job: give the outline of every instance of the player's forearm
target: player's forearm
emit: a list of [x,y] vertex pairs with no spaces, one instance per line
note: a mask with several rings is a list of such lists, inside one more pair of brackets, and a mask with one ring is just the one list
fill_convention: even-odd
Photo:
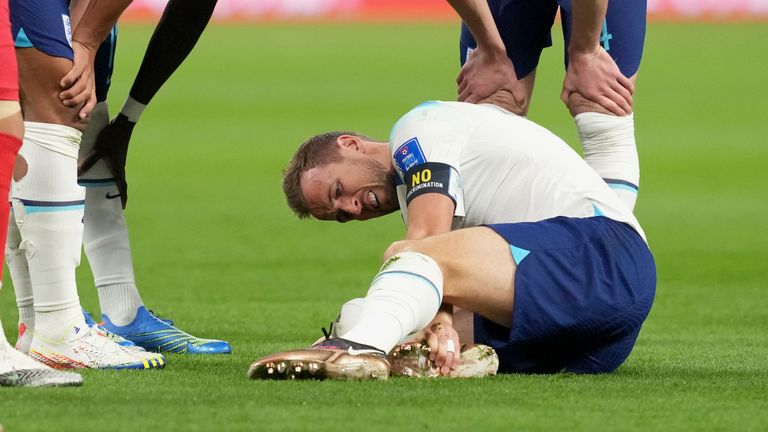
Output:
[[77,25],[72,36],[72,40],[80,43],[93,50],[94,54],[99,45],[104,41],[122,13],[130,4],[132,0],[90,0]]
[[217,2],[216,0],[170,0],[150,40],[141,65],[130,92],[130,97],[142,104],[147,105],[160,88],[176,70],[192,50],[209,22]]
[[448,232],[450,231],[455,208],[455,204],[450,198],[445,195],[436,193],[430,193],[419,196],[408,204],[408,214],[406,240],[416,240]]
[[506,54],[505,47],[497,28],[486,0],[448,0],[449,4],[453,7],[462,19],[469,29],[477,43],[479,49],[492,53]]
[[568,49],[569,53],[573,54],[588,53],[594,53],[599,47],[599,39],[608,5],[608,0],[572,0],[572,32]]

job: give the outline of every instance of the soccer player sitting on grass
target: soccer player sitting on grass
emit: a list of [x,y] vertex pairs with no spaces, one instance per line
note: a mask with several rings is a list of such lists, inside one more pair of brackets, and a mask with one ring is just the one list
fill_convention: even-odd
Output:
[[[460,341],[491,345],[499,355],[501,372],[550,373],[565,371],[580,373],[612,372],[627,358],[653,302],[656,282],[655,264],[638,221],[593,169],[558,137],[530,121],[491,105],[475,105],[457,102],[425,102],[397,121],[388,144],[346,131],[312,137],[299,148],[286,171],[283,186],[290,206],[298,216],[337,221],[366,220],[400,210],[407,225],[406,240],[392,244],[384,254],[385,262],[373,281],[356,317],[346,317],[343,307],[337,336],[301,350],[278,353],[254,362],[248,374],[253,378],[323,378],[354,379],[386,378],[390,367],[385,355],[410,334],[421,331],[431,351],[430,358],[445,376],[458,366]],[[454,306],[474,313],[473,319],[460,325],[454,321]]]

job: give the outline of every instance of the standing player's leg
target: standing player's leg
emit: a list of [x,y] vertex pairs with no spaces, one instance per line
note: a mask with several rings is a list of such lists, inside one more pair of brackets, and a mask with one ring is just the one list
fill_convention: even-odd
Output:
[[[159,319],[146,309],[137,287],[135,278],[128,232],[119,190],[113,174],[104,159],[99,159],[91,168],[81,174],[78,181],[86,190],[83,245],[93,273],[98,293],[104,328],[149,350],[194,354],[222,354],[231,352],[231,346],[225,341],[197,338],[175,327],[169,322]],[[95,63],[97,103],[83,137],[80,148],[80,159],[90,154],[100,134],[109,125],[109,114],[106,100],[112,73],[117,34],[117,30],[113,29],[112,33],[99,49]]]
[[162,359],[147,353],[129,353],[86,324],[80,306],[75,279],[75,270],[79,263],[82,240],[82,224],[85,190],[77,185],[77,154],[83,125],[78,118],[78,107],[67,107],[58,99],[60,78],[71,68],[73,53],[67,37],[70,32],[66,2],[46,0],[21,1],[13,0],[11,4],[11,19],[19,67],[21,102],[26,121],[24,140],[13,186],[14,217],[21,237],[19,248],[26,256],[34,299],[35,323],[29,353],[36,359],[59,367],[126,368],[148,368],[162,365]]
[[[583,149],[584,159],[607,183],[630,209],[634,208],[638,194],[640,174],[634,127],[634,113],[624,116],[617,116],[595,102],[586,99],[578,93],[572,93],[566,103],[576,123]],[[623,75],[627,77],[635,84],[643,50],[646,21],[646,1],[636,2],[609,2],[607,11],[600,38],[601,45],[614,60]],[[570,40],[572,9],[570,0],[561,1],[564,33],[567,47]]]
[[[10,37],[10,26],[8,4],[7,0],[0,0],[0,62],[3,66],[0,70],[0,198],[0,233],[8,226],[10,207],[4,200],[9,194],[14,163],[18,152],[22,144],[23,122],[18,97],[18,77],[13,43]],[[83,378],[79,374],[55,371],[33,360],[9,346],[0,322],[0,386],[29,386],[80,385]],[[5,248],[5,237],[0,235],[0,251]]]
[[[93,273],[102,313],[108,314],[112,321],[120,325],[128,324],[134,319],[138,308],[144,305],[135,283],[131,253],[126,224],[120,200],[120,194],[111,171],[104,160],[99,160],[94,166],[79,176],[78,181],[86,190],[83,245]],[[109,112],[106,99],[111,79],[117,36],[117,28],[113,28],[108,38],[99,48],[95,61],[96,90],[97,102],[83,136],[79,154],[80,159],[91,153],[95,142],[101,132],[109,123]]]

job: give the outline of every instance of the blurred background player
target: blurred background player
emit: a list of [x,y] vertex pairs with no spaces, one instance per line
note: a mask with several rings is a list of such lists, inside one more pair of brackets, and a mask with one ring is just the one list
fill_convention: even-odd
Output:
[[552,44],[550,31],[558,10],[561,16],[566,49],[565,55],[566,73],[561,98],[574,118],[582,145],[585,160],[608,184],[631,210],[635,206],[639,185],[639,164],[634,134],[633,95],[644,44],[646,20],[646,1],[622,2],[598,0],[478,0],[448,0],[464,21],[460,42],[460,59],[463,66],[457,79],[459,100],[476,103],[485,100],[502,106],[520,115],[527,114],[534,85],[536,70],[542,49]]
[[[124,211],[128,196],[125,169],[128,146],[133,129],[145,107],[192,50],[210,19],[217,0],[186,1],[182,0],[170,0],[150,40],[138,73],[120,113],[110,122],[106,98],[111,78],[117,35],[116,27],[88,28],[91,23],[85,21],[75,32],[75,40],[79,41],[79,33],[97,35],[84,42],[91,52],[104,33],[106,38],[99,47],[94,59],[96,104],[81,143],[80,156],[79,183],[86,188],[84,231],[83,243],[94,277],[98,293],[104,328],[149,350],[193,354],[223,354],[232,352],[230,345],[224,341],[198,338],[176,328],[169,321],[159,319],[146,309],[136,284]],[[86,87],[83,92],[66,91],[61,94],[65,102],[74,104],[84,101],[88,96]]]
[[[24,128],[21,110],[18,100],[18,74],[9,18],[8,0],[0,0],[0,63],[2,67],[0,71],[0,197],[4,197],[0,203],[0,231],[6,231],[9,219],[10,206],[6,204],[5,197],[9,196],[14,161],[21,146]],[[83,382],[79,374],[54,370],[34,360],[11,347],[7,341],[0,322],[0,386],[30,386],[28,387],[79,385]],[[3,234],[0,238],[0,250],[4,250],[6,238]],[[3,271],[0,267],[0,278]],[[0,279],[0,289],[3,283]]]
[[123,348],[98,329],[87,324],[81,308],[76,287],[75,270],[79,264],[82,239],[85,190],[77,184],[77,159],[82,130],[85,126],[86,113],[80,104],[65,105],[58,97],[61,77],[72,68],[71,23],[66,0],[12,0],[10,4],[12,35],[18,60],[21,103],[25,124],[23,143],[16,164],[12,189],[13,223],[9,224],[7,256],[20,311],[20,348],[34,359],[55,367],[68,368],[89,368],[144,369],[164,366],[163,356],[140,350]]

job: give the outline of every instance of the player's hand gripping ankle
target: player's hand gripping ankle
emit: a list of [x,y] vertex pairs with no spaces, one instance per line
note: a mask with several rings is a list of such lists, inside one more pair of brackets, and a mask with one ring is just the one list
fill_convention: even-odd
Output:
[[453,327],[451,317],[446,317],[444,313],[440,312],[430,324],[425,329],[425,338],[427,343],[430,348],[430,359],[440,370],[441,375],[447,375],[458,367],[460,356],[460,343],[458,334]]

